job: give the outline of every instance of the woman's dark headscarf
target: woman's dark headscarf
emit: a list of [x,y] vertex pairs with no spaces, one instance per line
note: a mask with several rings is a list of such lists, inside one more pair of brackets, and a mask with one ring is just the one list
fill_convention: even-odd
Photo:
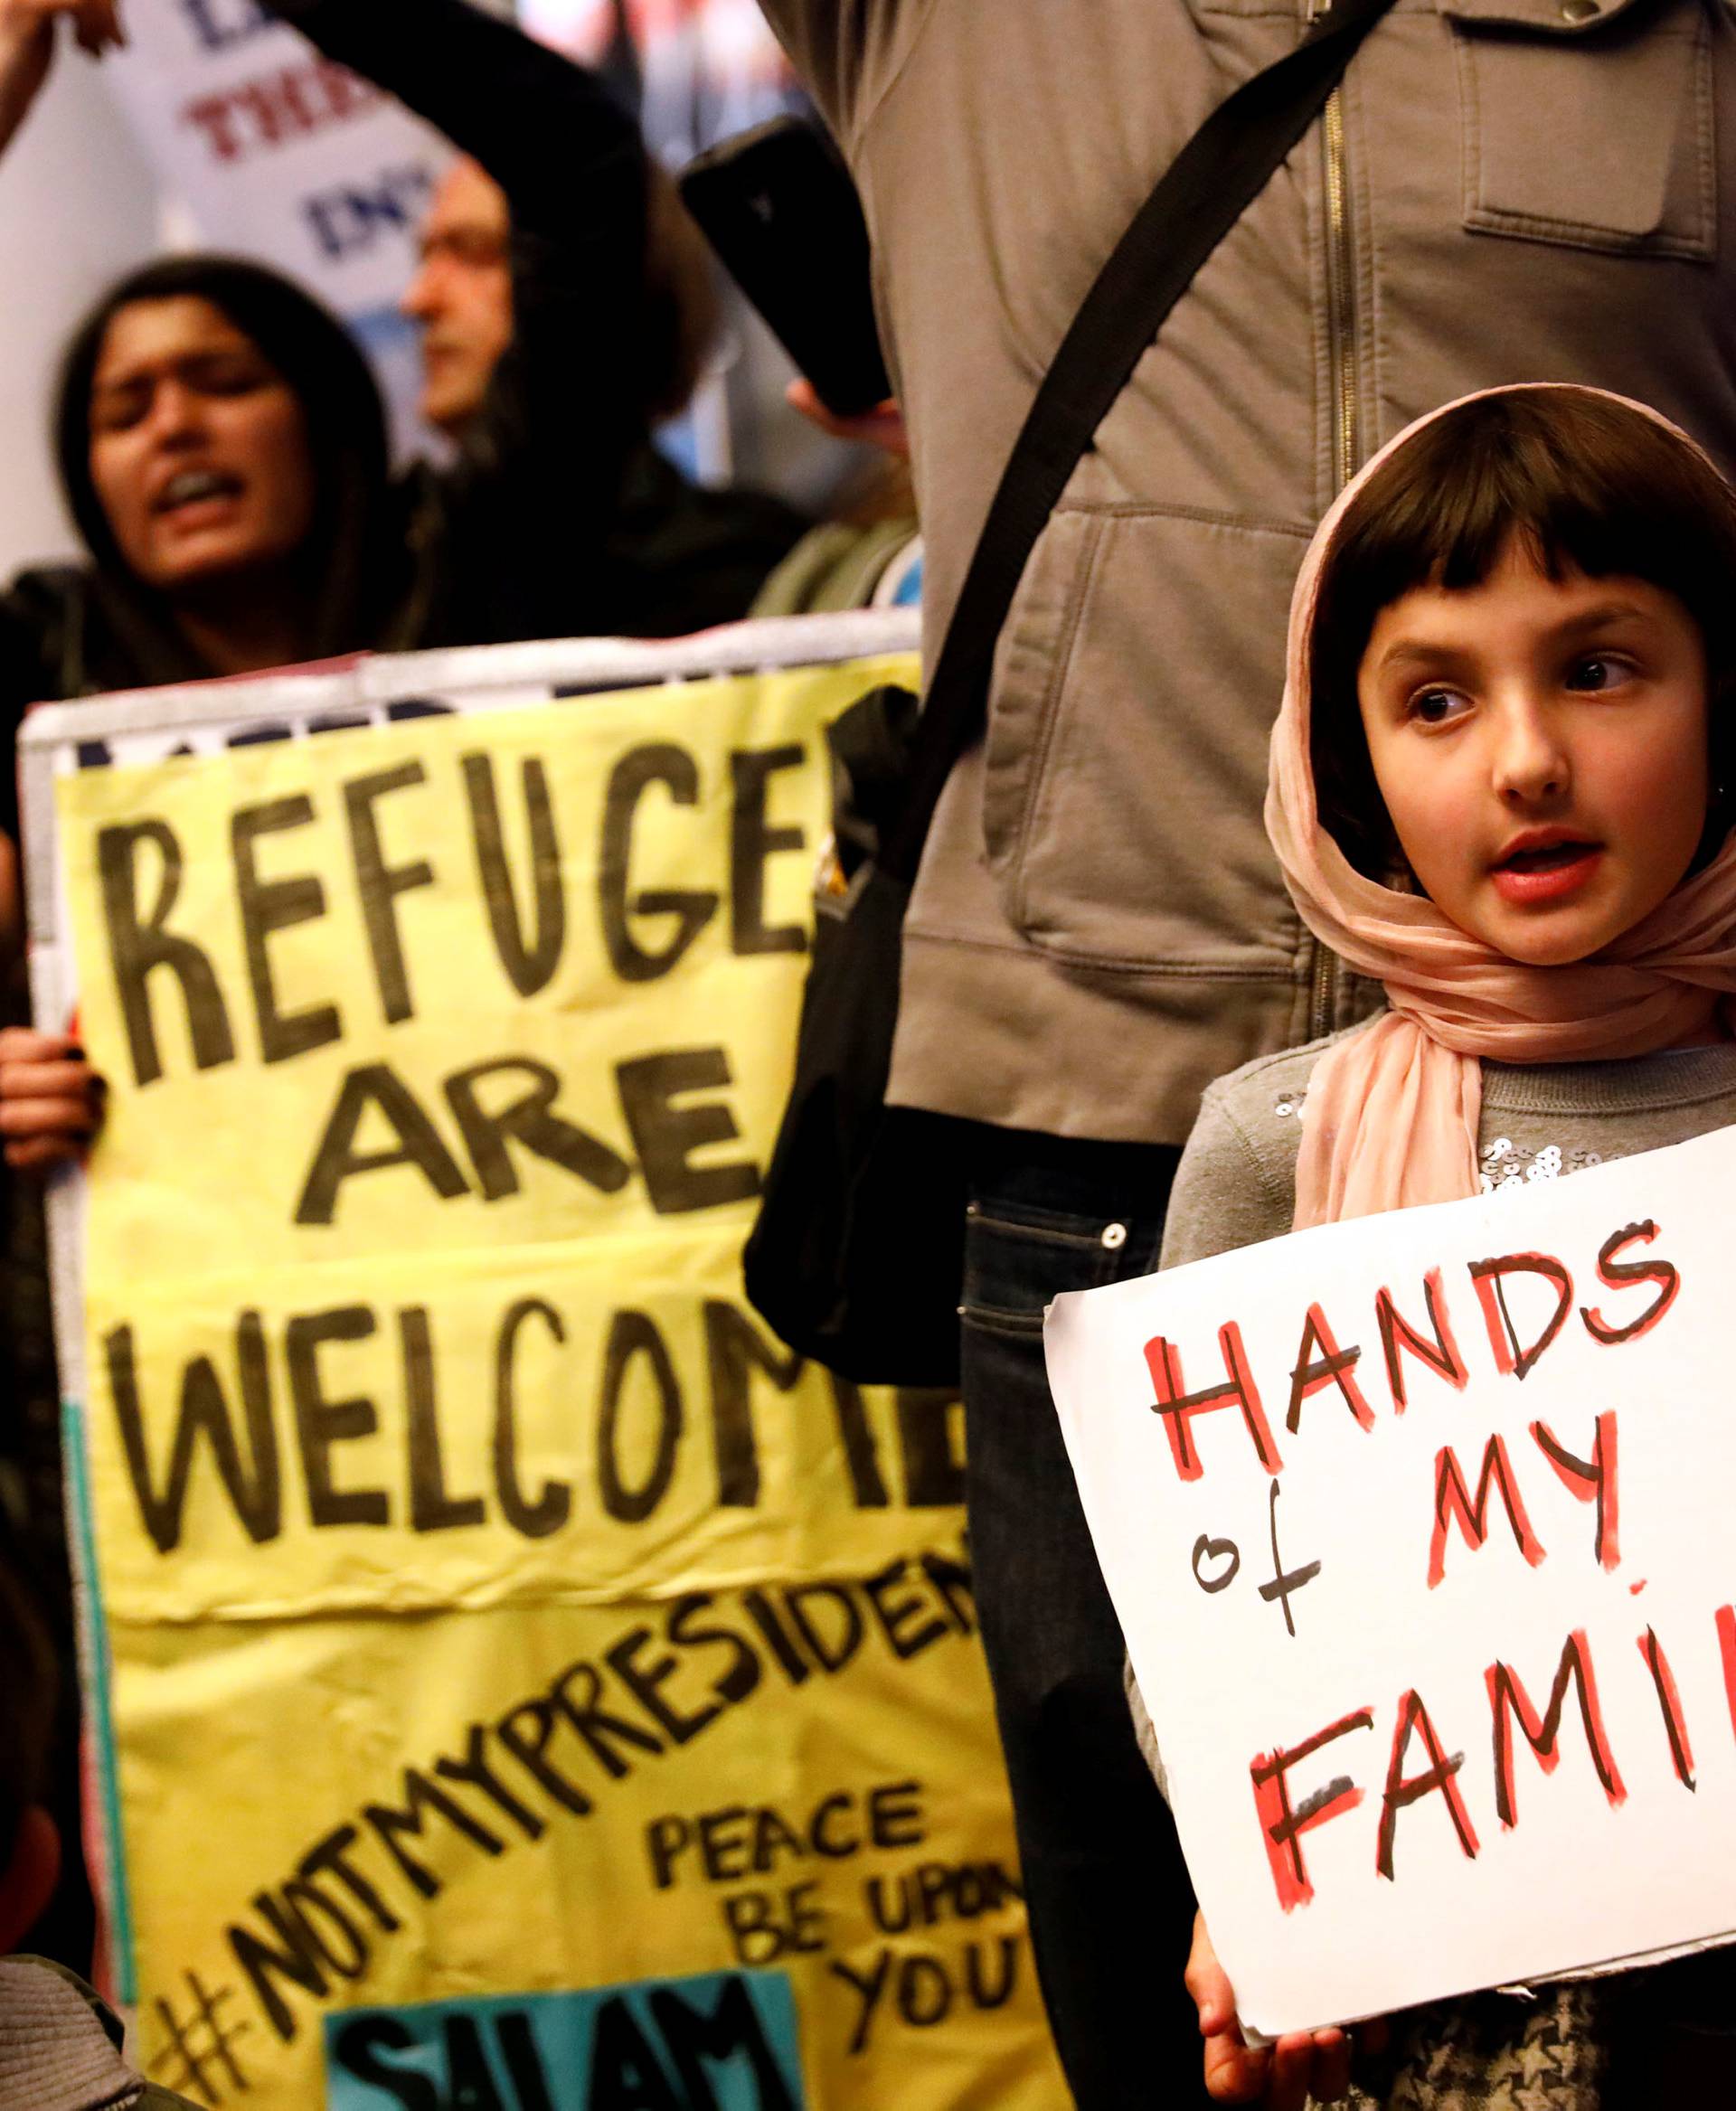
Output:
[[[391,517],[387,435],[381,397],[367,363],[342,324],[319,302],[273,271],[239,259],[193,253],[160,259],[125,277],[106,294],[71,338],[62,363],[55,410],[54,440],[63,494],[95,563],[106,610],[147,662],[175,656],[159,598],[126,565],[91,481],[90,464],[91,387],[106,333],[118,312],[135,303],[191,297],[207,300],[251,342],[299,399],[314,470],[316,504],[304,555],[316,623],[307,646],[309,657],[358,649],[373,642],[401,585],[404,557],[401,532]],[[140,670],[143,679],[171,678],[149,664]]]

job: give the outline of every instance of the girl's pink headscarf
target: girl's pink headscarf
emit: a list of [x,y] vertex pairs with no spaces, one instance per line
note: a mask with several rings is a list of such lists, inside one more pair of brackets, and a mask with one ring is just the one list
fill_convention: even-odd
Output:
[[[1529,1063],[1627,1058],[1670,1047],[1703,1020],[1703,990],[1736,994],[1736,834],[1643,922],[1592,958],[1559,967],[1520,965],[1458,928],[1425,898],[1398,892],[1356,872],[1318,822],[1309,748],[1310,663],[1316,597],[1325,552],[1347,506],[1371,473],[1451,404],[1409,427],[1377,455],[1339,497],[1312,542],[1297,583],[1291,611],[1286,694],[1273,734],[1266,823],[1289,891],[1307,927],[1356,970],[1384,984],[1390,1013],[1326,1051],[1310,1078],[1297,1174],[1295,1228],[1477,1193],[1479,1186],[1477,1150],[1483,1058]],[[1693,446],[1684,434],[1642,405],[1628,403]]]

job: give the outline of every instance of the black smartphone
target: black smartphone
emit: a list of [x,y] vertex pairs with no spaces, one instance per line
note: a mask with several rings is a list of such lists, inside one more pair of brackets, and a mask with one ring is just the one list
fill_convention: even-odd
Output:
[[780,117],[720,144],[691,162],[677,179],[684,202],[722,260],[829,410],[846,418],[870,410],[891,395],[872,305],[869,239],[861,203],[848,172],[826,134],[798,117]]

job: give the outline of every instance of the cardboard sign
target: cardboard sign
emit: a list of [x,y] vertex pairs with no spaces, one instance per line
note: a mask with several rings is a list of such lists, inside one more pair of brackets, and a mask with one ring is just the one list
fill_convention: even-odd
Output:
[[[866,687],[915,672],[901,653],[826,661],[870,630],[751,626],[670,646],[512,648],[44,712],[25,732],[38,1011],[76,995],[81,1035],[112,1089],[79,1213],[56,1197],[75,1511],[84,1539],[90,1705],[109,1817],[105,1886],[151,2076],[211,2106],[598,2111],[627,2104],[939,2110],[966,2090],[1020,2111],[1056,2102],[963,1549],[960,1409],[942,1395],[858,1390],[785,1350],[744,1302],[739,1259],[786,1085],[828,786],[824,727]],[[212,740],[243,743],[128,766],[105,755]]]
[[1046,1326],[1050,1374],[1088,1518],[1156,1729],[1189,1865],[1244,2019],[1265,2035],[1390,2012],[1432,1997],[1641,1959],[1730,1937],[1736,1928],[1736,1587],[1729,1197],[1736,1189],[1736,1129],[1494,1196],[1325,1227],[1132,1283],[1056,1299]]

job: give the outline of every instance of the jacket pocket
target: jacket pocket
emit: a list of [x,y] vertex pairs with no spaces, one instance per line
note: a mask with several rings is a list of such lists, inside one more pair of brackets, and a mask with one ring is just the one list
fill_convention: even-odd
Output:
[[1061,506],[1037,545],[1003,636],[986,751],[984,823],[986,851],[1009,921],[1029,941],[1083,968],[1267,975],[1293,973],[1296,933],[1261,825],[1269,730],[1283,691],[1284,614],[1309,531],[1135,504]]
[[1710,10],[1698,0],[1438,0],[1454,42],[1461,121],[1465,224],[1474,231],[1613,253],[1711,259],[1717,241]]

